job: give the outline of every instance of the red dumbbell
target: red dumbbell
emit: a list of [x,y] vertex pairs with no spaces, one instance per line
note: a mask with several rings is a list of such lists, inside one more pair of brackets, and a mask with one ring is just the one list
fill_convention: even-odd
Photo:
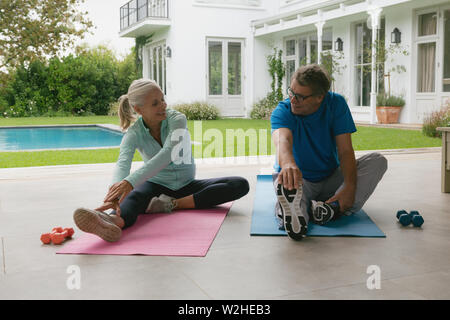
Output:
[[74,232],[73,228],[68,228],[56,227],[52,229],[51,233],[42,234],[41,236],[41,240],[44,244],[48,244],[52,242],[57,245],[61,244],[66,238],[71,238],[74,233]]
[[46,233],[41,235],[40,240],[41,240],[43,244],[50,244],[51,242],[51,237],[50,233]]
[[53,244],[58,245],[62,243],[68,235],[68,231],[66,230],[62,232],[52,232],[51,235],[51,239],[53,243]]
[[64,232],[66,229],[68,232],[68,238],[71,238],[72,237],[74,233],[74,229],[72,228],[64,228]]
[[40,240],[45,244],[50,244],[52,241],[52,234],[57,233],[59,233],[63,231],[64,230],[60,227],[56,227],[52,229],[51,233],[46,233],[41,235]]

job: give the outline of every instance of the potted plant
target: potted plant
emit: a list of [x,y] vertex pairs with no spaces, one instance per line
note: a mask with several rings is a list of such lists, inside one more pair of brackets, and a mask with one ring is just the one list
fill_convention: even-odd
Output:
[[401,96],[397,96],[393,95],[387,96],[384,94],[377,94],[377,103],[376,112],[379,123],[383,124],[387,124],[398,123],[398,121],[402,108],[405,104],[405,100]]
[[[383,78],[387,78],[388,82],[388,86],[387,91],[384,85],[384,81],[380,81],[381,87],[378,87],[380,94],[377,95],[376,114],[377,114],[378,122],[384,124],[397,123],[403,106],[405,105],[405,99],[401,96],[391,95],[391,74],[397,73],[400,74],[406,71],[406,67],[401,64],[395,64],[399,61],[405,61],[400,57],[409,55],[409,51],[398,43],[387,46],[385,44],[385,39],[375,41],[374,45],[376,50],[376,68],[375,72],[383,74]],[[367,50],[372,50],[372,47],[368,47],[366,52],[368,55],[370,61],[372,56],[372,52]],[[372,72],[371,68],[368,68],[367,72]],[[385,65],[387,61],[389,65]]]

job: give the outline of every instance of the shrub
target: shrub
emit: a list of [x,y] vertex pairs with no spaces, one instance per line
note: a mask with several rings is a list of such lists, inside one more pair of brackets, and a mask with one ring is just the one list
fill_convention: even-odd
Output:
[[192,103],[183,103],[175,105],[172,108],[186,115],[187,120],[215,120],[219,119],[220,115],[218,108],[211,104],[204,102],[197,101]]
[[42,89],[47,81],[46,65],[39,61],[32,61],[27,67],[23,66],[18,67],[9,80],[5,93],[5,97],[8,105],[3,114],[3,116],[14,117],[24,117],[38,115],[47,109],[46,98],[49,94]]
[[0,83],[0,117],[8,117],[8,110],[10,110],[10,105],[13,105],[7,100],[11,99],[10,88],[8,87],[3,87]]
[[76,51],[76,56],[72,54],[62,58],[54,57],[47,62],[33,61],[27,65],[23,65],[12,71],[5,87],[0,87],[0,116],[6,117],[74,115],[78,116],[91,115],[105,115],[109,112],[111,103],[117,100],[122,94],[126,93],[131,82],[136,79],[136,75],[131,54],[120,61],[115,58],[114,52],[103,46],[92,48],[82,48]]
[[422,128],[422,133],[427,136],[434,137],[442,137],[442,132],[435,131],[437,127],[450,127],[450,101],[448,101],[446,105],[443,106],[441,110],[430,113],[424,120]]
[[256,103],[253,106],[250,116],[253,119],[261,119],[268,120],[270,117],[272,112],[278,104],[278,100],[276,96],[276,95],[269,93],[266,97],[260,100]]
[[110,103],[114,100],[117,93],[115,77],[117,72],[115,64],[115,59],[112,54],[103,48],[98,48],[76,56],[69,55],[61,60],[57,59],[51,59],[49,67],[48,88],[53,90],[56,97],[54,108],[77,115],[83,114],[85,112],[91,112],[100,115],[106,115],[108,111]]
[[118,116],[119,102],[120,101],[114,101],[116,102],[112,102],[109,107],[108,116]]
[[1,94],[0,92],[0,117],[2,116],[6,116],[6,110],[7,110],[9,105],[6,100]]
[[391,95],[389,96],[388,97],[383,94],[378,94],[377,97],[377,106],[399,106],[403,107],[405,104],[405,100],[400,96]]

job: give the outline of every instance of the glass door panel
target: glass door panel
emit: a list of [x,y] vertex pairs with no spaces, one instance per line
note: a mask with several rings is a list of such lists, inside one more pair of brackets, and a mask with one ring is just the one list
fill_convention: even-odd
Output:
[[160,87],[164,94],[166,94],[166,71],[165,48],[165,43],[160,43],[155,45],[151,45],[149,49],[149,57],[150,61],[149,68],[149,75],[150,79],[154,80]]
[[241,95],[241,42],[228,42],[228,95]]
[[328,50],[332,50],[332,44],[333,46],[332,37],[332,32],[331,30],[327,30],[323,32],[322,41],[322,50],[324,51]]
[[287,40],[286,43],[286,56],[291,56],[295,55],[295,40]]
[[436,42],[431,42],[429,43],[423,43],[418,45],[418,53],[417,86],[417,92],[435,92],[435,75],[436,53]]
[[308,42],[306,37],[300,37],[299,40],[299,64],[300,66],[308,64],[307,63],[307,44]]
[[287,87],[290,87],[291,79],[295,71],[295,60],[290,60],[286,61],[286,77]]
[[208,73],[209,77],[209,95],[222,95],[222,42],[216,41],[209,41],[208,44],[208,52],[209,64],[208,69],[209,67]]
[[443,65],[443,92],[450,92],[450,9],[444,12],[444,47],[443,60],[444,58]]

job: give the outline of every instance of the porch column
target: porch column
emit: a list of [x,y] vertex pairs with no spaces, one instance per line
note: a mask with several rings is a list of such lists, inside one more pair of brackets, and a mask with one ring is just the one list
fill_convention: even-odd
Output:
[[317,62],[320,66],[321,62],[322,42],[323,26],[325,23],[324,21],[320,21],[315,24],[315,25],[317,29],[318,41],[318,48],[317,52],[318,52]]
[[374,8],[368,11],[371,18],[372,34],[372,55],[371,78],[371,82],[370,105],[370,123],[373,124],[377,123],[376,112],[376,105],[377,89],[376,85],[377,81],[376,55],[376,49],[377,31],[379,27],[379,20],[382,9],[380,8]]

